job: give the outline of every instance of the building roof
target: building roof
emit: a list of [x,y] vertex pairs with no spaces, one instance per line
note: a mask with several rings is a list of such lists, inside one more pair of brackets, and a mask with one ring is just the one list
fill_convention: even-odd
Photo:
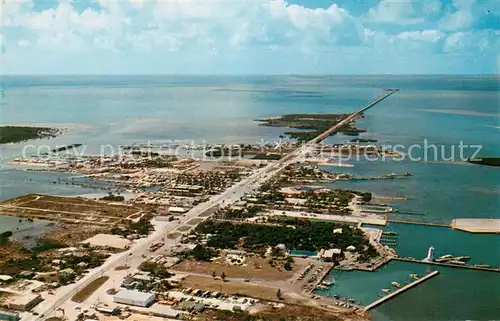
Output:
[[335,255],[341,254],[341,249],[328,249],[330,250],[326,250],[324,254],[324,257],[333,257],[331,256]]
[[150,311],[154,314],[164,317],[171,318],[177,318],[180,314],[180,312],[168,306],[156,303],[147,309]]
[[168,211],[170,212],[179,213],[184,213],[188,211],[182,207],[179,207],[173,206],[171,207],[170,207]]
[[8,275],[0,275],[0,281],[8,281],[13,279],[13,277]]
[[8,311],[0,309],[0,314],[7,315],[8,315],[12,317],[19,318],[19,313],[15,312]]
[[15,305],[20,306],[24,306],[28,305],[34,301],[36,300],[40,300],[41,298],[42,297],[38,294],[27,293],[17,296],[13,297],[9,303]]
[[155,294],[151,293],[140,292],[140,291],[122,289],[113,297],[116,298],[124,300],[129,300],[140,301],[144,302],[148,301],[152,298],[150,297],[155,297]]

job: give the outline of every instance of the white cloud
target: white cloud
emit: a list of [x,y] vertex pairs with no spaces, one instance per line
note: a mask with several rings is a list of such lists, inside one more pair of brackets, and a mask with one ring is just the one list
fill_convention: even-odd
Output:
[[[285,67],[293,67],[289,60],[297,59],[296,67],[306,60],[315,68],[329,67],[326,61],[333,63],[339,68],[344,68],[342,61],[360,61],[360,67],[367,56],[389,57],[406,61],[404,57],[418,54],[429,55],[443,50],[447,53],[474,50],[472,44],[485,51],[494,46],[492,33],[479,33],[469,29],[473,22],[474,0],[454,0],[452,7],[446,7],[445,17],[437,24],[438,16],[443,14],[443,8],[438,0],[408,1],[382,0],[361,17],[356,17],[335,3],[326,8],[309,8],[299,5],[290,5],[284,0],[249,0],[229,1],[199,0],[195,1],[177,0],[131,0],[127,1],[97,0],[100,6],[79,10],[70,2],[60,2],[52,8],[35,12],[32,2],[10,2],[1,9],[4,16],[4,33],[8,38],[3,45],[18,51],[11,54],[10,61],[17,59],[14,54],[24,53],[18,57],[36,56],[37,50],[43,51],[44,55],[57,55],[62,52],[80,53],[89,60],[99,60],[117,53],[127,58],[145,53],[153,60],[163,61],[165,55],[173,62],[182,60],[197,67],[210,63],[204,61],[216,57],[221,64],[230,61],[234,65],[280,62]],[[447,30],[464,32],[447,35]],[[303,54],[308,54],[308,59],[303,59]]]
[[421,31],[406,31],[399,34],[396,37],[402,40],[411,41],[437,42],[445,37],[444,33],[438,30],[425,30]]
[[500,50],[500,43],[498,39],[500,38],[500,30],[485,30],[477,32],[456,32],[449,35],[446,39],[443,50],[448,53],[456,54],[459,53],[469,53],[471,54],[489,52],[494,53],[497,57]]
[[447,14],[442,18],[439,25],[445,30],[452,30],[450,31],[459,30],[463,30],[468,28],[473,24],[474,18],[472,12],[472,8],[475,3],[475,0],[453,0],[452,5],[453,9],[449,10]]

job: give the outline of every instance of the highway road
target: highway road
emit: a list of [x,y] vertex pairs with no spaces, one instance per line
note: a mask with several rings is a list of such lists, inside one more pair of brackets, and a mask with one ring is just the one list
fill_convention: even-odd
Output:
[[[254,190],[281,171],[287,166],[296,162],[299,157],[309,151],[311,147],[318,143],[336,131],[340,127],[353,121],[362,113],[376,104],[393,94],[398,90],[393,90],[379,97],[357,111],[353,113],[345,119],[318,136],[287,155],[277,162],[271,163],[265,167],[259,169],[249,176],[234,185],[222,193],[214,196],[206,202],[196,206],[186,213],[181,223],[186,222],[194,218],[198,217],[207,210],[215,209],[222,205],[229,205],[237,201],[245,194]],[[179,239],[171,239],[165,238],[167,234],[173,231],[180,225],[179,222],[173,221],[161,225],[160,227],[147,238],[139,240],[127,251],[112,256],[101,266],[91,271],[84,277],[77,282],[57,291],[53,297],[46,296],[44,301],[34,310],[40,314],[37,316],[29,314],[22,320],[37,321],[43,320],[50,316],[60,307],[81,289],[97,278],[109,273],[113,273],[115,268],[128,262],[139,262],[139,258],[144,254],[147,254],[150,246],[164,238],[167,246],[174,246],[178,243]],[[138,267],[131,265],[131,269]]]

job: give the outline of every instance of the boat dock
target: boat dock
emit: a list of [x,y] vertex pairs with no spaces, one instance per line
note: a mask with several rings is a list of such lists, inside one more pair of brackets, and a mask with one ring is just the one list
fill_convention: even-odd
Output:
[[323,282],[324,278],[328,275],[333,268],[333,264],[329,264],[331,265],[326,265],[324,270],[323,271],[318,277],[311,287],[309,292],[313,292],[320,283]]
[[365,312],[389,300],[403,292],[419,284],[424,282],[440,273],[438,272],[440,271],[434,271],[430,273],[401,288],[379,299],[364,307]]
[[461,268],[466,269],[483,271],[500,273],[500,268],[482,267],[479,266],[463,265],[456,264],[441,262],[423,261],[419,260],[397,257],[392,259],[407,262],[425,264],[441,266],[456,268]]

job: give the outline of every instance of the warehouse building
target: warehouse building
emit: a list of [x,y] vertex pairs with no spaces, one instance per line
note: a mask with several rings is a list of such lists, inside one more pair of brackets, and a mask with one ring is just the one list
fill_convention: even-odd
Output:
[[22,311],[28,311],[30,310],[43,300],[41,296],[38,294],[33,294],[27,293],[29,294],[25,294],[18,296],[14,297],[7,305],[10,309]]
[[114,296],[113,301],[117,303],[142,307],[146,307],[150,306],[154,301],[155,303],[156,298],[155,294],[151,293],[146,293],[133,290],[121,290]]

